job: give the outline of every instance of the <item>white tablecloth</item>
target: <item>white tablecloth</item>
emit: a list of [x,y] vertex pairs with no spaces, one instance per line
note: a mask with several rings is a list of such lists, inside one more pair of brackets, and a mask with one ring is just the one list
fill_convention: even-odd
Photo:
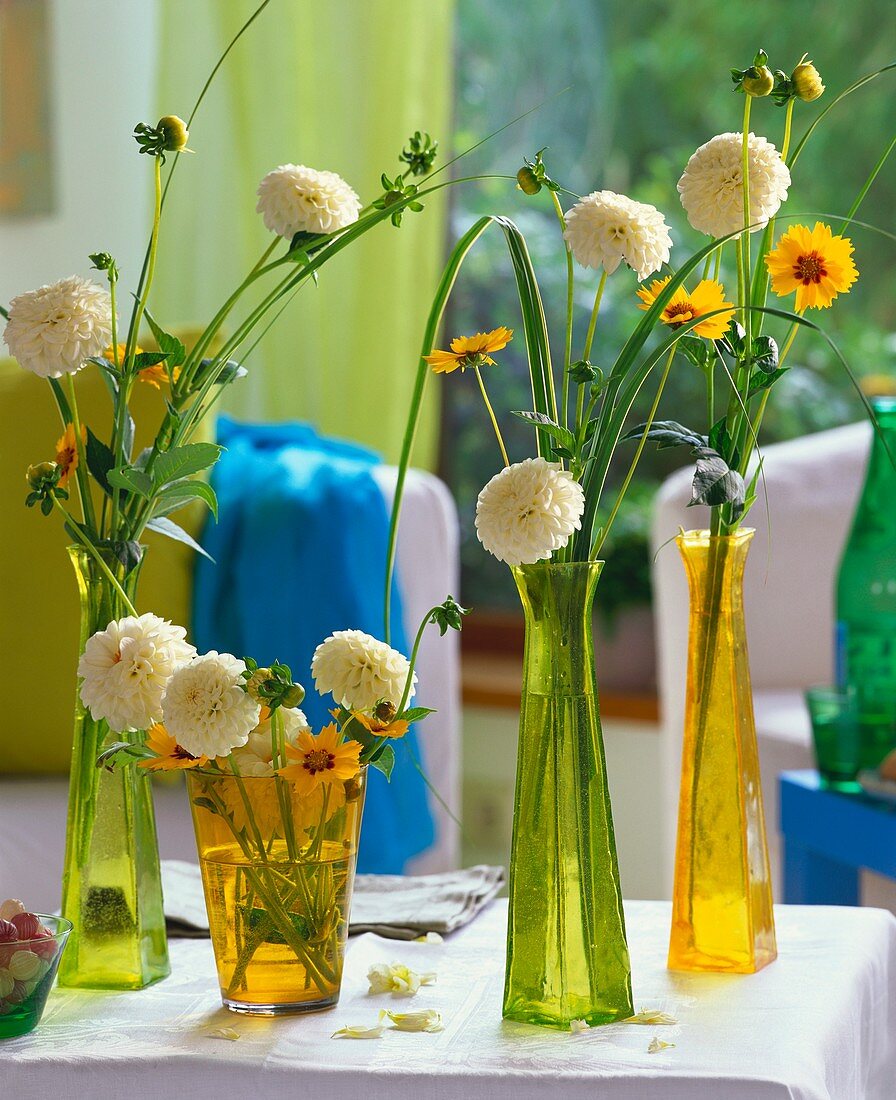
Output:
[[[476,921],[440,945],[388,942],[368,934],[350,942],[341,1004],[321,1014],[272,1020],[237,1016],[220,1008],[209,942],[173,941],[171,978],[137,994],[55,990],[40,1028],[33,1035],[0,1043],[0,1095],[18,1100],[101,1098],[216,1100],[225,1098],[339,1100],[527,1100],[546,1097],[597,1100],[745,1100],[786,1097],[797,1100],[892,1100],[896,1093],[896,918],[879,910],[818,907],[778,907],[779,960],[756,976],[678,975],[664,969],[670,907],[664,902],[635,902],[627,906],[636,1006],[668,1011],[679,1020],[676,1026],[614,1025],[571,1035],[501,1020],[506,902],[497,902]],[[330,1039],[341,1025],[373,1024],[382,1006],[399,1011],[433,1007],[443,1012],[445,1031],[434,1034],[388,1032],[379,1040]],[[438,982],[411,999],[367,995],[366,973],[372,962],[397,960],[438,974]],[[238,1042],[208,1036],[225,1025],[240,1033]],[[647,1049],[654,1036],[676,1045],[651,1055]]]

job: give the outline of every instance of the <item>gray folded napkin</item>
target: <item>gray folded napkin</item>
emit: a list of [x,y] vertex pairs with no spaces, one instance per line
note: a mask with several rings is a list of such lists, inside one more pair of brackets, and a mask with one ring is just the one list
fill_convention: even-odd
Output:
[[[505,881],[504,868],[481,865],[456,871],[418,876],[357,875],[355,879],[349,933],[373,932],[388,938],[410,940],[428,932],[448,934],[470,922],[497,895]],[[207,937],[209,933],[199,866],[185,861],[167,860],[161,863],[165,915],[169,935],[173,937]]]

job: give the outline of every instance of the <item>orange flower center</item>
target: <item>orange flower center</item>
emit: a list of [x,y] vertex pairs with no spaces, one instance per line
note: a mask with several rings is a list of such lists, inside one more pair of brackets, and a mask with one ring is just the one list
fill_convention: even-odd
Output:
[[794,277],[806,285],[813,283],[818,284],[827,273],[822,257],[817,251],[799,256],[794,266]]
[[302,767],[313,775],[334,768],[335,756],[331,753],[324,749],[315,749],[305,754],[305,758]]
[[695,312],[692,304],[687,301],[672,303],[664,310],[666,323],[675,328],[679,327],[687,321],[693,319]]

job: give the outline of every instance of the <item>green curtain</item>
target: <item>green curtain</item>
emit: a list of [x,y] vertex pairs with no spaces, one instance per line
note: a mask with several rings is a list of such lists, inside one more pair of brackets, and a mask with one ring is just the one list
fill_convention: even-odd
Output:
[[[338,171],[366,202],[380,192],[380,173],[396,174],[398,153],[414,129],[427,130],[440,139],[444,155],[450,147],[453,0],[273,0],[228,56],[190,131],[194,156],[182,157],[166,208],[153,307],[168,326],[206,320],[256,261],[270,238],[255,210],[257,183],[266,172],[284,162]],[[395,461],[399,451],[426,315],[442,264],[447,205],[441,196],[419,214],[407,214],[400,230],[385,222],[322,271],[319,286],[306,285],[246,362],[250,373],[229,395],[229,409],[242,418],[309,420],[326,433],[357,439]],[[256,4],[246,0],[160,0],[158,112],[187,115],[213,62]],[[431,465],[436,456],[437,402],[429,400],[415,455],[417,465]]]

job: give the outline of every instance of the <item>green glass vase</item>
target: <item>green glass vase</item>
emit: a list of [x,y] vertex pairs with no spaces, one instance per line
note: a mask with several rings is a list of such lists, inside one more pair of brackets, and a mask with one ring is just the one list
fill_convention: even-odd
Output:
[[[110,742],[143,735],[111,733],[105,721],[95,721],[77,696],[76,704],[63,883],[62,913],[74,926],[59,972],[60,986],[109,989],[140,989],[170,974],[163,908],[158,849],[150,783],[146,772],[136,767],[118,767],[112,772],[96,766],[97,757]],[[81,610],[80,654],[92,634],[128,613],[119,594],[93,557],[80,547],[69,549],[77,577]],[[139,566],[126,575],[120,563],[109,554],[103,557],[132,601],[139,576]]]
[[512,849],[509,879],[509,918],[503,1016],[512,1019],[568,1031],[571,1020],[583,1019],[593,1027],[633,1015],[630,968],[597,694],[592,633],[592,605],[603,562],[540,563],[512,568],[525,613],[526,633]]

